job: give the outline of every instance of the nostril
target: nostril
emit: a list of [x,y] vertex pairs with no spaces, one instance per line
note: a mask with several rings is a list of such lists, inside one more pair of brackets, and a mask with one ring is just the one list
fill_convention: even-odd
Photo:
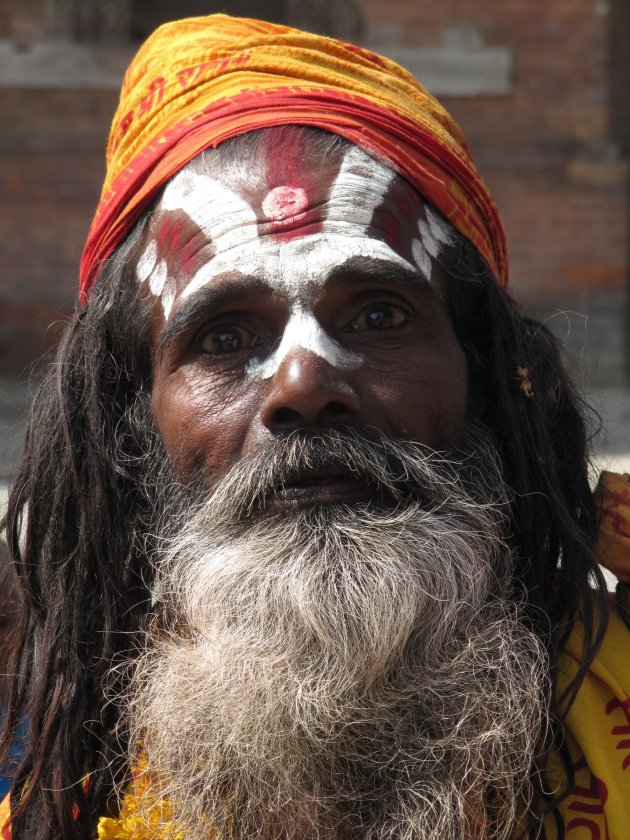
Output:
[[299,426],[303,424],[303,419],[298,412],[288,407],[280,407],[274,413],[273,418],[278,426]]
[[329,419],[333,420],[341,418],[345,418],[351,413],[348,407],[341,402],[331,401],[326,405],[324,410],[322,413]]
[[260,419],[263,425],[273,432],[285,433],[304,428],[313,429],[323,426],[352,424],[361,410],[360,398],[343,371],[332,366],[324,359],[309,350],[299,348],[285,358],[269,381],[260,408]]
[[287,406],[278,407],[273,413],[273,422],[276,427],[284,429],[292,429],[299,428],[313,423],[322,424],[333,424],[341,422],[347,422],[352,413],[349,407],[338,401],[329,401],[317,414],[317,416],[310,418],[305,416],[298,411]]

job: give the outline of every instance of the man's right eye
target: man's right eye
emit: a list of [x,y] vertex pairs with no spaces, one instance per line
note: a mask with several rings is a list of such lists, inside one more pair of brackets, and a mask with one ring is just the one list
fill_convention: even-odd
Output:
[[201,335],[199,343],[200,349],[204,352],[213,355],[220,355],[232,353],[258,346],[263,343],[261,338],[242,326],[232,325],[223,325],[208,330]]

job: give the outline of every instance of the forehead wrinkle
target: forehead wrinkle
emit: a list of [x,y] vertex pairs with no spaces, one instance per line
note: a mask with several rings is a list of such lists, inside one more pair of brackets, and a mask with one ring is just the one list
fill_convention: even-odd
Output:
[[331,272],[351,259],[370,258],[394,264],[417,276],[416,267],[394,251],[387,243],[382,240],[332,232],[324,232],[281,243],[267,240],[250,253],[249,242],[243,245],[239,253],[219,254],[197,272],[180,296],[185,299],[223,273],[235,270],[234,265],[238,258],[239,271],[264,280],[275,289],[290,297],[301,294],[306,287],[320,288],[327,280]]
[[256,212],[246,200],[222,181],[194,171],[184,169],[175,176],[166,187],[159,206],[160,211],[169,210],[183,210],[213,243],[223,238],[223,249],[239,243],[242,233],[240,226],[257,225]]

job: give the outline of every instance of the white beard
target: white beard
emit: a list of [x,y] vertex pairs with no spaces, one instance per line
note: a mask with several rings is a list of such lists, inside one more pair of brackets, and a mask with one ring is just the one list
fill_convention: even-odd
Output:
[[497,491],[485,491],[487,503],[472,499],[454,470],[437,459],[436,470],[421,453],[406,446],[405,463],[433,504],[418,500],[395,508],[369,504],[306,509],[290,516],[244,519],[236,482],[228,481],[191,515],[160,558],[156,593],[167,627],[149,634],[146,647],[134,666],[126,703],[133,748],[146,754],[153,798],[168,798],[174,809],[177,831],[190,840],[210,836],[248,840],[454,840],[508,837],[530,802],[529,775],[543,728],[546,688],[544,651],[534,634],[525,627],[509,594],[512,579],[510,555],[501,539],[501,503],[489,503]]

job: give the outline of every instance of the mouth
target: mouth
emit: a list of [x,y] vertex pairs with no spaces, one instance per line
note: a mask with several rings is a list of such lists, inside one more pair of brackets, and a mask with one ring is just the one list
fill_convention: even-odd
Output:
[[370,500],[374,495],[374,489],[343,468],[334,468],[317,469],[304,472],[289,477],[276,487],[269,501],[269,507],[276,510],[283,508],[296,509],[321,504],[349,503]]

